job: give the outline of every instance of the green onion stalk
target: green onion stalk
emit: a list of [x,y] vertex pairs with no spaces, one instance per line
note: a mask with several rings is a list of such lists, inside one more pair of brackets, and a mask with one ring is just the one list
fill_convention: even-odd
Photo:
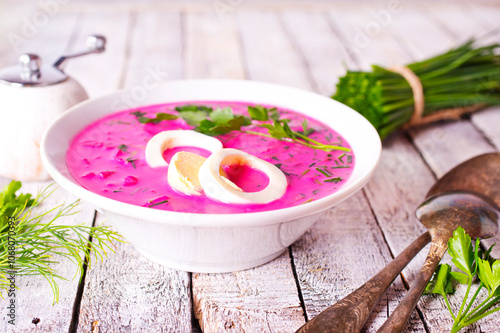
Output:
[[398,129],[409,126],[436,120],[440,118],[456,118],[458,111],[459,116],[481,108],[500,104],[500,45],[494,44],[475,48],[475,40],[472,39],[462,45],[447,52],[426,60],[406,65],[418,78],[423,88],[423,111],[420,119],[414,122],[412,118],[415,108],[414,91],[408,81],[402,75],[383,67],[374,65],[371,72],[355,71],[348,71],[346,75],[340,79],[335,93],[332,98],[347,105],[362,114],[377,130],[382,139]]

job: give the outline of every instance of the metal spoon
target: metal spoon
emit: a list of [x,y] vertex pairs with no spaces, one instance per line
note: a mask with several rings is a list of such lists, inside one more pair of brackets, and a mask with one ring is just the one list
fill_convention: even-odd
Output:
[[[473,238],[486,238],[495,235],[498,227],[496,225],[500,215],[500,153],[489,153],[472,158],[451,170],[432,187],[428,194],[433,197],[419,207],[417,211],[417,216],[426,227],[436,224],[436,220],[449,220],[449,228],[460,223],[459,218],[468,218],[465,214],[473,214],[482,220],[477,223],[484,229],[465,230]],[[404,328],[421,295],[447,248],[447,242],[451,235],[450,230],[445,228],[431,234],[432,238],[431,248],[424,264],[407,294],[387,320],[378,331],[382,333],[391,332],[401,332]],[[480,196],[485,200],[478,199],[473,202],[451,200],[446,203],[447,191],[460,190],[466,189]],[[495,221],[495,226],[490,225]]]
[[404,328],[421,295],[431,278],[448,247],[448,241],[452,236],[453,232],[458,226],[462,226],[471,238],[488,238],[494,236],[498,230],[498,220],[500,216],[500,211],[490,199],[473,192],[455,191],[438,194],[424,202],[416,211],[417,218],[428,228],[432,239],[430,250],[424,264],[415,278],[410,289],[398,306],[377,332],[383,333],[392,332],[401,332]]
[[[296,333],[315,332],[342,332],[351,333],[360,332],[377,302],[396,277],[421,249],[431,241],[431,234],[427,231],[413,242],[390,263],[362,286],[329,308],[325,310],[300,328]],[[459,165],[447,173],[432,187],[427,196],[428,197],[451,190],[470,190],[491,198],[500,207],[500,153],[492,153],[478,156]]]

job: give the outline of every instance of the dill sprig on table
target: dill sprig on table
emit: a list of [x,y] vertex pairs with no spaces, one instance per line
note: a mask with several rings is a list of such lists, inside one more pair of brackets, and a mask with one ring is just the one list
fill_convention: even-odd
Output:
[[[475,48],[474,40],[470,40],[462,45],[447,52],[426,60],[406,65],[422,82],[425,103],[423,117],[430,115],[445,109],[467,108],[473,106],[483,107],[500,104],[500,55],[496,54],[500,48],[499,43]],[[350,71],[339,80],[336,93],[331,97],[349,106],[360,113],[371,122],[383,138],[409,122],[412,117],[414,109],[414,103],[413,92],[407,80],[401,75],[382,67],[374,65],[372,72]]]
[[[34,208],[40,205],[55,189],[50,186],[46,188],[32,200],[30,194],[21,194],[16,197],[15,192],[21,188],[21,183],[13,180],[0,194],[0,296],[3,297],[2,291],[9,291],[11,283],[8,278],[11,274],[15,276],[28,275],[41,275],[47,280],[52,289],[54,297],[54,303],[58,302],[59,290],[57,280],[66,280],[66,277],[61,276],[53,266],[63,258],[69,259],[76,265],[77,269],[75,276],[81,275],[84,265],[91,266],[90,254],[92,254],[97,258],[103,259],[108,250],[114,251],[112,241],[122,241],[121,236],[107,226],[64,225],[54,224],[60,219],[77,213],[76,209],[79,204],[79,200],[67,205],[59,205],[41,213],[34,212]],[[15,258],[11,257],[11,247],[14,243],[15,249]],[[93,243],[88,243],[91,237]]]

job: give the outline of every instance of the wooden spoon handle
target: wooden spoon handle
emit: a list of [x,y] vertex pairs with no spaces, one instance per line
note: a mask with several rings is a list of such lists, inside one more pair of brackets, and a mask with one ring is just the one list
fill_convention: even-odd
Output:
[[390,263],[362,286],[335,304],[319,314],[300,328],[296,333],[329,332],[335,332],[356,333],[361,331],[374,307],[382,295],[405,266],[420,252],[423,247],[429,243],[431,239],[430,235],[427,231],[419,237],[413,242]]
[[405,327],[408,320],[419,299],[431,278],[447,249],[447,244],[446,240],[439,239],[432,242],[429,253],[423,266],[417,275],[413,284],[408,292],[397,307],[383,325],[379,329],[376,333],[391,333],[402,332]]

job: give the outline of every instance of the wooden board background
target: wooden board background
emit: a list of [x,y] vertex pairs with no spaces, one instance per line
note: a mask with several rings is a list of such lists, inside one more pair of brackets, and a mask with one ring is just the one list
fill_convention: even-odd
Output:
[[[87,271],[81,286],[78,279],[61,282],[61,299],[53,306],[50,287],[41,278],[25,277],[19,279],[19,325],[7,326],[5,301],[0,300],[0,331],[18,332],[291,332],[365,282],[425,230],[414,218],[414,211],[436,179],[457,164],[473,156],[500,149],[500,108],[494,107],[476,113],[466,120],[435,124],[392,135],[383,142],[382,160],[373,178],[363,190],[328,212],[282,256],[270,263],[246,271],[223,274],[190,274],[159,266],[141,257],[130,244],[118,244],[116,252]],[[40,2],[0,1],[0,67],[13,65],[21,52],[37,52],[50,65],[61,53],[81,50],[87,34],[103,33],[109,41],[106,53],[70,61],[65,71],[82,83],[92,98],[127,87],[140,86],[147,75],[154,75],[158,82],[194,78],[230,78],[273,82],[331,95],[339,78],[347,68],[367,70],[371,64],[389,65],[409,63],[444,51],[471,37],[478,37],[500,26],[500,6],[498,2],[406,1],[228,1],[136,1],[114,2],[59,1],[49,14]],[[450,326],[451,320],[442,300],[433,296],[422,297],[407,327],[407,332],[443,332]],[[364,331],[375,332],[403,296],[426,256],[423,250],[394,283],[378,305]],[[500,315],[472,326],[467,332],[494,332],[500,323]],[[81,213],[66,221],[92,223],[94,216],[93,208],[83,204]],[[71,199],[64,190],[58,190],[47,206]],[[75,271],[71,263],[62,261],[59,268],[70,279]],[[34,192],[49,183],[25,185],[26,191]],[[455,309],[464,290],[460,288],[451,301]],[[13,33],[24,38],[21,44],[12,43]],[[30,23],[35,26],[31,34],[25,34]],[[496,34],[484,42],[500,41]],[[41,320],[36,327],[31,321],[35,316]],[[44,14],[48,16],[47,22],[39,21]],[[487,246],[498,239],[484,241]],[[97,223],[106,222],[98,215]],[[493,253],[500,257],[499,248]]]

